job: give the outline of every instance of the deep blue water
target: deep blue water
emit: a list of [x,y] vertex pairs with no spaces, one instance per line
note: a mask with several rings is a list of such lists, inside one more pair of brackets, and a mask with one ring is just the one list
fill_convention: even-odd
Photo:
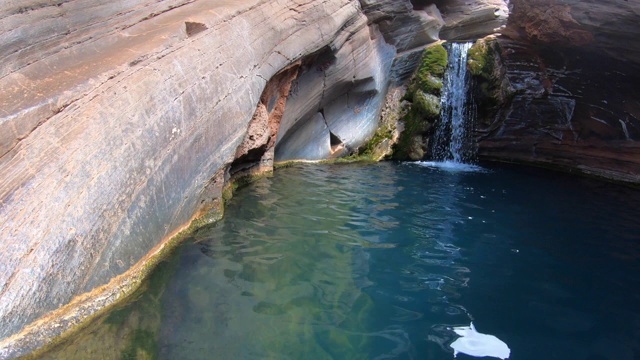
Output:
[[[474,324],[479,332],[495,335],[511,348],[511,359],[627,360],[640,358],[640,192],[610,184],[533,169],[499,167],[462,171],[409,164],[384,163],[369,165],[305,165],[278,170],[275,175],[239,190],[226,207],[225,218],[214,226],[200,230],[151,278],[153,296],[141,296],[131,307],[144,307],[143,317],[157,320],[144,326],[152,356],[162,359],[453,359],[450,343],[457,338],[450,327]],[[142,322],[130,320],[137,311],[125,308],[106,320],[110,324],[143,327]],[[125,337],[132,333],[121,329],[116,333]],[[156,304],[149,316],[149,303]]]

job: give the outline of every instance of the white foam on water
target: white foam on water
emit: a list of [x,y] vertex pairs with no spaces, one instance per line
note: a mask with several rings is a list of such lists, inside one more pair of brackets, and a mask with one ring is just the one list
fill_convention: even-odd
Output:
[[510,350],[506,343],[494,336],[477,332],[472,322],[469,327],[454,327],[453,331],[461,337],[457,339],[450,345],[454,350],[454,357],[456,357],[458,353],[461,353],[476,357],[492,357],[502,359],[508,359],[510,355]]
[[413,164],[426,167],[445,170],[445,171],[456,172],[486,172],[487,170],[479,166],[470,164],[466,164],[453,161],[443,161],[439,162],[431,161],[420,161],[416,162],[413,162]]

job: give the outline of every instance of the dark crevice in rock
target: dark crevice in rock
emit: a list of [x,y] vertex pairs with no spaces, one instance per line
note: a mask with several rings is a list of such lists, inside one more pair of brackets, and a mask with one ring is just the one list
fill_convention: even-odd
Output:
[[[138,23],[149,20],[166,13],[189,4],[193,3],[195,1],[191,0],[193,1],[187,1],[183,3],[169,5],[167,8],[161,9],[161,10],[157,12],[153,12],[139,20]],[[129,27],[123,27],[123,29],[127,29]],[[131,25],[132,26],[136,24]]]
[[275,143],[284,111],[286,107],[286,103],[302,63],[298,61],[275,75],[268,81],[257,105],[256,110],[248,126],[247,131],[243,140],[236,150],[235,159],[230,166],[229,174],[232,181],[241,178],[267,172],[273,170],[273,160],[275,148]]
[[187,36],[190,37],[195,35],[208,29],[208,27],[204,24],[196,22],[185,22],[185,28]]
[[337,59],[330,47],[326,47],[322,49],[316,54],[309,56],[305,62],[306,63],[310,63],[315,65],[315,70],[320,72],[324,72],[336,64]]
[[341,156],[346,152],[350,152],[348,145],[344,143],[342,139],[340,139],[337,135],[330,131],[329,130],[330,144],[330,157],[332,158],[336,158]]
[[336,135],[332,132],[331,131],[329,132],[330,138],[330,146],[333,148],[343,144],[343,141]]
[[257,148],[251,149],[244,155],[234,160],[231,165],[229,170],[229,174],[233,177],[240,172],[245,171],[253,167],[261,160],[265,153],[267,149],[267,145],[266,143],[261,146]]
[[276,94],[275,96],[271,97],[271,100],[270,98],[267,106],[267,110],[270,112],[273,111],[274,107],[275,107],[276,103],[279,98]]

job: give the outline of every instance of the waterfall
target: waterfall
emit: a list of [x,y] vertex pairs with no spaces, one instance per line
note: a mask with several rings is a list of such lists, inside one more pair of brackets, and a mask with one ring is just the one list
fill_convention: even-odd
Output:
[[438,124],[433,138],[432,155],[435,161],[452,161],[456,163],[464,163],[470,161],[473,156],[473,151],[469,131],[475,117],[475,108],[467,98],[469,79],[467,75],[467,54],[473,43],[450,43],[447,69],[446,69],[441,98],[441,118]]

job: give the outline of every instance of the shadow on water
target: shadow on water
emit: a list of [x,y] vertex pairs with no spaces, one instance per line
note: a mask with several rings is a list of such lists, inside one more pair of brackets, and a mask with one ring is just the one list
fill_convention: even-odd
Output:
[[311,165],[290,167],[239,191],[226,208],[225,218],[216,225],[198,230],[172,257],[159,266],[132,303],[120,307],[44,358],[61,359],[453,359],[451,344],[457,337],[450,328],[474,323],[480,332],[494,334],[509,345],[513,359],[631,360],[640,357],[640,241],[640,223],[635,219],[640,205],[640,191],[538,170],[500,167],[463,169],[432,163],[391,164],[367,165]]

